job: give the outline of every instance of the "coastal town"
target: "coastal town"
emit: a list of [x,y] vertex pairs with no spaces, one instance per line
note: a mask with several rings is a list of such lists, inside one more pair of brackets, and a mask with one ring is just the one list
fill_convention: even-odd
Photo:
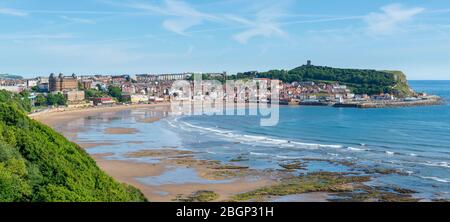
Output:
[[394,1],[209,0],[89,0],[76,1],[38,0],[0,0],[0,207],[2,218],[30,217],[52,219],[104,220],[109,217],[129,221],[161,218],[170,220],[265,219],[280,220],[284,218],[299,220],[304,218],[362,220],[358,213],[380,222],[392,213],[404,219],[421,217],[421,204],[428,216],[446,215],[445,207],[425,206],[429,201],[435,204],[450,202],[450,65],[450,0]]
[[[51,73],[47,76],[28,78],[4,74],[0,76],[0,89],[16,93],[26,94],[36,110],[45,109],[49,107],[62,107],[77,108],[99,106],[110,106],[116,104],[143,104],[168,102],[176,100],[206,100],[210,99],[234,102],[257,103],[274,103],[270,86],[272,79],[268,78],[251,78],[251,82],[266,82],[268,87],[263,93],[257,94],[255,89],[247,87],[239,89],[235,87],[232,93],[228,92],[225,86],[221,87],[211,87],[211,81],[202,81],[199,94],[185,93],[172,87],[175,81],[184,80],[190,84],[190,89],[194,88],[193,76],[197,73],[151,74],[119,75],[78,75],[74,74],[68,75]],[[286,82],[278,81],[276,87],[279,104],[284,105],[324,106],[366,108],[375,108],[395,106],[433,105],[442,102],[438,96],[428,95],[424,92],[418,93],[411,91],[411,97],[399,97],[393,94],[381,93],[372,95],[364,94],[355,94],[349,86],[336,82],[310,81],[296,82]],[[235,79],[235,75],[227,76],[227,72],[217,73],[200,73],[210,79],[223,81]],[[308,61],[307,65],[311,65],[311,61]],[[258,72],[251,72],[256,76]]]

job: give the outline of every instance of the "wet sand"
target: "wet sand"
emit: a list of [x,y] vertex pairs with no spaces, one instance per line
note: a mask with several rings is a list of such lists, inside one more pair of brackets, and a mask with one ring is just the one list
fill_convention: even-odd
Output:
[[94,148],[94,147],[103,146],[107,146],[114,145],[113,143],[101,142],[84,143],[77,142],[75,141],[78,145],[85,149]]
[[[113,154],[110,153],[91,155],[101,169],[118,181],[135,186],[142,191],[149,201],[156,202],[163,202],[174,201],[180,196],[188,196],[195,192],[203,190],[213,191],[220,196],[214,201],[224,201],[237,194],[250,191],[255,189],[274,184],[276,182],[270,176],[260,172],[244,169],[235,168],[222,165],[216,161],[200,160],[194,159],[194,153],[172,149],[146,150],[144,149],[139,152],[130,153],[128,157],[155,157],[160,159],[160,162],[154,164],[120,160],[110,160],[107,158]],[[118,106],[54,112],[39,113],[30,115],[31,118],[53,127],[82,118],[96,115],[99,113],[113,113],[123,110],[144,108],[159,111],[170,111],[170,106],[167,104],[152,104],[150,105]],[[163,176],[165,172],[179,168],[193,169],[198,177],[211,182],[212,183],[189,183],[152,185],[146,184],[137,179],[142,178]],[[135,132],[133,128],[110,128],[105,130],[106,133],[119,134],[127,134]],[[95,141],[87,143],[79,143],[80,146],[86,149],[95,148],[93,147],[112,145],[109,143],[100,141],[98,142]],[[142,120],[141,122],[152,123],[161,119],[160,117],[153,117]],[[226,179],[231,180],[223,183],[220,181]],[[131,143],[134,141],[127,141]]]
[[108,173],[109,175],[122,182],[127,183],[132,182],[137,177],[155,176],[159,175],[165,171],[165,168],[159,164],[137,163],[138,162],[124,161],[110,160],[104,159],[112,154],[101,154],[91,155],[93,159],[97,162],[98,166]]
[[[214,201],[218,202],[222,201],[226,201],[232,196],[239,193],[242,193],[251,191],[261,187],[267,186],[272,184],[272,182],[267,180],[261,180],[253,182],[249,182],[245,180],[240,180],[232,183],[220,184],[189,184],[153,186],[146,186],[136,185],[136,187],[140,189],[150,201],[157,202],[162,202],[175,201],[178,195],[188,196],[195,192],[204,190],[216,192],[220,197]],[[165,195],[160,195],[163,193]]]
[[151,118],[146,118],[142,120],[142,122],[147,123],[151,123],[159,121],[161,118],[159,117],[149,117]]
[[[191,156],[181,157],[173,150],[159,151],[150,156],[161,158],[161,162],[154,164],[133,162],[129,161],[109,160],[105,159],[111,154],[92,155],[99,167],[118,181],[132,185],[141,190],[148,200],[155,202],[167,202],[174,201],[180,196],[188,196],[195,192],[205,190],[214,192],[220,196],[214,201],[226,201],[234,195],[245,192],[248,192],[266,186],[273,185],[275,181],[263,174],[256,172],[244,172],[241,170],[220,170],[212,168],[211,166],[221,165],[215,161],[199,160],[194,160]],[[198,177],[210,181],[203,183],[187,183],[157,184],[149,185],[138,180],[138,178],[157,177],[163,177],[165,173],[175,169],[193,169],[196,173]],[[249,177],[258,177],[260,178],[250,180]],[[184,155],[184,152],[180,152],[179,155]],[[132,152],[130,156],[136,156]],[[227,180],[231,182],[220,182]]]
[[294,195],[291,195],[280,197],[270,199],[271,202],[326,202],[330,199],[332,194],[324,192],[313,192],[311,193],[306,193]]
[[50,126],[54,126],[58,123],[66,123],[72,120],[75,120],[84,117],[91,116],[95,115],[99,113],[112,112],[117,112],[123,110],[137,109],[144,108],[150,108],[157,109],[162,111],[166,111],[170,110],[170,103],[162,103],[160,104],[149,104],[127,105],[119,105],[107,107],[95,107],[70,110],[72,109],[66,109],[47,111],[36,113],[30,114],[29,117],[39,121]]
[[106,130],[105,128],[105,133],[108,134],[116,135],[121,134],[134,134],[138,132],[138,130],[134,128],[107,128]]

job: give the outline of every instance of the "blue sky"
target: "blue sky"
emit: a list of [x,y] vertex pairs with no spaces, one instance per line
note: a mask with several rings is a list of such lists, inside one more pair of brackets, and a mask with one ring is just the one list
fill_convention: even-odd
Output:
[[227,71],[231,73],[250,70],[291,69],[303,64],[310,58],[314,64],[341,67],[404,70],[410,79],[450,79],[450,0],[421,1],[417,0],[400,1],[320,0],[222,0],[214,1],[186,0],[182,1],[170,0],[82,0],[72,1],[50,0],[0,0],[0,73],[20,74],[24,76],[47,75],[52,72],[88,74],[114,74],[192,72],[216,72]]

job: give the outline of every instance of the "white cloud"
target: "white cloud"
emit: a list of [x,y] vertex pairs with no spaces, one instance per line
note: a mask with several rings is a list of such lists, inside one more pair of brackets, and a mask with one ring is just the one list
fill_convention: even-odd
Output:
[[65,20],[72,23],[76,23],[89,24],[95,24],[95,21],[90,19],[78,18],[65,16],[61,16],[61,19]]
[[282,24],[277,21],[277,20],[285,15],[285,11],[284,8],[287,4],[276,4],[274,5],[264,5],[262,9],[261,9],[255,13],[255,19],[251,20],[236,16],[232,15],[228,15],[227,18],[232,21],[239,23],[247,27],[247,30],[244,31],[233,36],[235,40],[242,44],[246,44],[250,40],[257,37],[261,36],[267,38],[275,36],[280,37],[284,37],[288,35],[281,27]]
[[240,43],[245,44],[251,39],[260,36],[268,37],[277,36],[282,37],[288,35],[283,30],[279,28],[277,24],[273,23],[256,23],[253,27],[245,31],[235,35],[233,38]]
[[20,11],[15,9],[7,8],[0,8],[0,14],[6,15],[15,16],[23,17],[28,15],[28,13],[26,12]]
[[[270,1],[262,1],[254,2],[247,7],[243,7],[244,11],[247,10],[246,14],[253,15],[248,17],[241,17],[234,14],[218,14],[206,13],[198,10],[191,5],[183,1],[169,0],[164,0],[162,5],[158,5],[145,3],[133,3],[123,4],[109,1],[105,1],[116,6],[128,7],[141,10],[148,13],[168,17],[163,20],[162,25],[165,29],[180,35],[187,36],[193,33],[204,32],[210,32],[222,30],[233,30],[246,29],[234,35],[232,38],[240,43],[244,44],[253,39],[259,37],[284,37],[288,34],[280,27],[286,23],[277,20],[292,16],[286,9],[295,1],[289,0],[276,2]],[[190,29],[206,22],[211,22],[231,25],[227,27],[211,28],[193,31]]]
[[371,13],[365,17],[365,21],[368,25],[367,30],[369,33],[376,34],[390,34],[400,29],[402,24],[412,20],[414,16],[424,12],[425,8],[415,7],[407,8],[400,4],[391,4],[381,8],[381,12]]
[[168,19],[163,22],[162,25],[165,29],[181,35],[187,35],[186,31],[190,28],[197,25],[201,23],[202,21],[201,19],[193,18],[178,18],[174,19]]
[[188,47],[188,49],[186,53],[187,57],[188,56],[192,55],[195,49],[195,46],[191,45]]
[[205,21],[212,21],[219,20],[219,18],[215,16],[205,13],[199,11],[195,9],[187,3],[181,1],[169,0],[165,0],[164,5],[162,7],[149,4],[140,3],[136,4],[130,4],[126,6],[147,11],[153,13],[170,17],[176,17],[164,20],[162,24],[164,28],[175,33],[182,35],[187,35],[186,31],[195,26],[200,24]]

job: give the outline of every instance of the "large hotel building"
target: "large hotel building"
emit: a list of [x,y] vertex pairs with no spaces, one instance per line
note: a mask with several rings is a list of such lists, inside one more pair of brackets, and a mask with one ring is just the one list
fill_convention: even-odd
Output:
[[76,90],[78,89],[78,83],[77,78],[75,74],[69,77],[66,77],[62,74],[58,74],[60,75],[56,76],[52,73],[49,78],[49,91],[52,92],[58,92]]

